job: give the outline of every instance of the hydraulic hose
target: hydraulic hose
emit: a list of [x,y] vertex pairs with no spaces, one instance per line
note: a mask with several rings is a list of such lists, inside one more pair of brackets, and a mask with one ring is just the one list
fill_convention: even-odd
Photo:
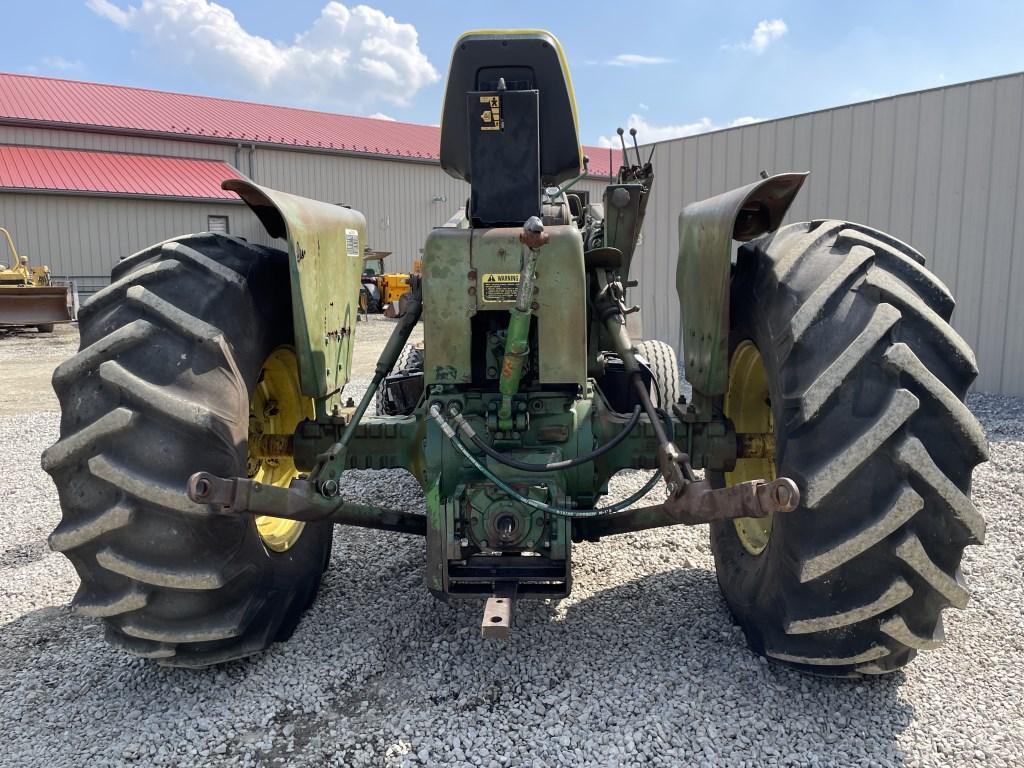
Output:
[[472,466],[497,487],[524,505],[552,515],[571,518],[589,518],[617,513],[640,500],[654,488],[661,476],[659,472],[655,472],[643,487],[626,499],[606,507],[583,510],[575,510],[561,509],[522,495],[480,462],[462,443],[455,430],[444,417],[438,404],[434,404],[429,410],[429,414],[460,453]]
[[[484,441],[477,435],[468,422],[459,412],[449,412],[457,426],[476,447],[500,463],[517,470],[531,472],[548,472],[569,469],[595,460],[621,443],[632,431],[636,426],[642,413],[642,407],[639,403],[634,408],[631,418],[622,429],[607,443],[588,453],[571,459],[543,464],[522,462],[498,451]],[[657,380],[651,377],[661,402],[661,390]],[[655,409],[658,414],[666,417],[669,424],[669,432],[672,433],[671,422],[661,409]]]
[[481,439],[461,413],[452,413],[451,415],[459,429],[478,448],[492,458],[508,467],[527,472],[548,472],[569,469],[595,460],[621,443],[638,424],[642,409],[638,404],[634,409],[631,418],[618,433],[603,445],[583,455],[568,459],[544,464],[523,462],[498,451]]

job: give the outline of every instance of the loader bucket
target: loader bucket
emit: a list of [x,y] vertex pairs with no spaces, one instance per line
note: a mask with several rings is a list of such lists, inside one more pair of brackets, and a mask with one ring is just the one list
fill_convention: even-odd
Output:
[[22,286],[0,287],[0,326],[34,326],[68,322],[72,320],[71,304],[68,288],[61,286]]

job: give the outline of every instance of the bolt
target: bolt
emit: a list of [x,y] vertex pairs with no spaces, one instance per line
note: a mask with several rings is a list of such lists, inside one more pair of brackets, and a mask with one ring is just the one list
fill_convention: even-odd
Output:
[[789,488],[781,484],[775,487],[775,497],[776,501],[780,507],[784,507],[788,505],[791,496]]
[[476,287],[471,285],[468,289],[468,293],[472,296],[476,294]]
[[338,494],[339,486],[336,480],[327,480],[322,483],[320,490],[322,496],[329,498],[333,497]]

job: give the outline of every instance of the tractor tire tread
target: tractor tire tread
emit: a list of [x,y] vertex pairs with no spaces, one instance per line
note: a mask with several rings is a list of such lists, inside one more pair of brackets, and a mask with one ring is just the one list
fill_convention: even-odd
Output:
[[943,640],[941,610],[966,607],[969,596],[958,567],[966,545],[983,542],[986,523],[969,497],[972,470],[989,456],[985,432],[962,400],[978,371],[973,351],[948,323],[954,302],[947,288],[924,268],[922,256],[901,241],[862,225],[832,220],[790,225],[770,237],[741,247],[733,289],[734,326],[755,340],[778,384],[773,394],[779,476],[793,477],[801,489],[801,507],[775,523],[768,549],[758,557],[744,553],[730,522],[712,525],[712,545],[725,598],[753,648],[778,661],[828,675],[849,676],[887,674],[901,668],[920,651],[936,648]]
[[291,634],[317,590],[330,551],[331,525],[310,523],[286,558],[264,548],[250,517],[219,514],[190,501],[182,491],[188,475],[202,469],[229,476],[244,473],[248,393],[267,353],[291,338],[291,310],[281,279],[287,280],[287,254],[230,237],[206,233],[167,240],[122,261],[112,272],[112,285],[94,297],[81,317],[82,350],[55,370],[52,383],[62,405],[61,438],[43,454],[42,465],[56,482],[64,516],[49,538],[51,547],[69,557],[83,581],[71,605],[74,611],[104,620],[107,640],[131,653],[175,666],[201,666],[257,652]]

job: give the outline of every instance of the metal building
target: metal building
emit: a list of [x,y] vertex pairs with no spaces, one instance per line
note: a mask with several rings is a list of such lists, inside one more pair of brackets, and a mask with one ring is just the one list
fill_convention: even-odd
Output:
[[678,214],[686,204],[756,180],[760,170],[812,172],[788,217],[789,222],[828,217],[857,221],[888,232],[918,248],[958,301],[952,324],[976,351],[980,372],[974,390],[1024,396],[1024,72],[887,98],[658,143],[655,154],[655,192],[646,218],[640,255],[634,261],[641,284],[645,334],[678,344],[679,310],[674,281],[678,239]]
[[[0,73],[0,225],[13,231],[19,250],[38,264],[50,264],[53,274],[76,279],[84,293],[106,284],[110,268],[123,256],[170,237],[197,231],[224,230],[257,242],[269,242],[260,223],[234,194],[219,189],[221,180],[244,175],[262,185],[321,200],[352,206],[366,214],[368,245],[392,253],[389,269],[410,270],[430,229],[444,223],[467,200],[468,185],[445,174],[438,165],[439,127],[131,88]],[[618,155],[606,149],[586,148],[593,178],[580,183],[598,197]]]
[[[0,225],[12,229],[21,250],[60,275],[78,278],[86,291],[105,283],[111,266],[122,256],[173,235],[222,227],[254,241],[267,242],[261,227],[243,204],[218,188],[220,179],[242,174],[263,185],[358,208],[367,216],[369,245],[393,252],[392,267],[410,269],[430,228],[442,224],[465,201],[468,186],[446,175],[438,165],[439,128],[203,97],[0,73]],[[678,213],[685,204],[755,180],[759,171],[811,170],[789,220],[830,216],[858,221],[892,233],[917,247],[958,299],[953,325],[976,350],[981,372],[974,389],[1024,396],[1024,189],[1024,73],[892,97],[660,143],[655,154],[656,186],[634,275],[640,279],[645,334],[678,344],[679,310],[674,286]],[[619,161],[619,152],[587,147],[592,177],[581,184],[596,200]]]

